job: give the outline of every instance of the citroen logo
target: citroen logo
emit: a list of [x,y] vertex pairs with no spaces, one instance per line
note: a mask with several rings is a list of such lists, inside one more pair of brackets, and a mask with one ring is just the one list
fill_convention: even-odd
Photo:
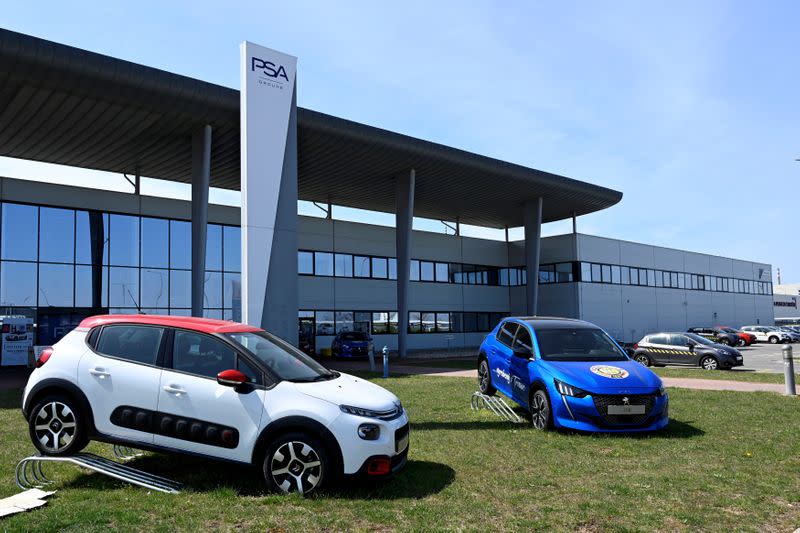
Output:
[[630,403],[630,401],[628,397],[627,396],[622,398],[622,401],[624,405],[629,405]]

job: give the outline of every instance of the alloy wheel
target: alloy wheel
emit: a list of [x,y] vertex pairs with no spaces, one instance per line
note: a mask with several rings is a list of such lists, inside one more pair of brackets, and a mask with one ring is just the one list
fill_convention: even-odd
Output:
[[270,473],[279,489],[285,493],[296,492],[300,494],[307,494],[311,492],[319,485],[322,475],[322,463],[316,450],[308,444],[298,441],[289,441],[280,446],[272,456],[270,464]]
[[490,380],[487,361],[483,360],[480,364],[478,370],[479,386],[481,393],[486,393],[489,387],[489,382]]
[[534,394],[531,403],[531,409],[530,409],[532,424],[537,429],[546,429],[549,415],[547,403],[543,395],[541,394]]
[[648,357],[645,355],[641,354],[635,357],[636,361],[646,367],[650,367],[650,361]]
[[707,357],[703,359],[702,363],[702,367],[706,370],[716,370],[718,367],[718,363],[716,359],[712,357]]
[[68,446],[74,438],[76,433],[76,420],[75,415],[68,405],[57,401],[53,401],[43,405],[36,415],[34,429],[36,437],[44,449],[51,453],[59,452]]

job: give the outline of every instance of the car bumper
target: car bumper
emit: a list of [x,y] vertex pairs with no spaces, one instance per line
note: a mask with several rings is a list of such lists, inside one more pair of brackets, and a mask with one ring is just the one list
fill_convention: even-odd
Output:
[[636,420],[622,422],[614,419],[623,417],[611,417],[601,414],[596,405],[592,395],[581,398],[563,396],[554,390],[551,394],[553,413],[553,419],[556,427],[590,432],[619,433],[656,431],[666,427],[669,421],[668,410],[668,395],[658,396],[652,395],[652,406],[646,414]]
[[[405,464],[410,442],[409,420],[405,410],[402,415],[396,419],[387,421],[344,414],[340,415],[328,428],[335,436],[341,449],[343,462],[343,474],[348,475],[358,475],[362,473],[368,477],[383,477],[397,473]],[[368,423],[377,425],[380,429],[379,437],[375,440],[364,440],[358,436],[358,426]],[[369,471],[369,465],[381,463],[380,459],[388,459],[390,467],[388,472],[378,471]]]

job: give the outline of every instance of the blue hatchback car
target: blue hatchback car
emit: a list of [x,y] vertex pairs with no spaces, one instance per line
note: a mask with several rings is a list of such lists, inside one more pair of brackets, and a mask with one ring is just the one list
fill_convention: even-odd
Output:
[[573,319],[537,317],[509,317],[500,322],[481,344],[478,362],[479,386],[481,392],[490,396],[498,390],[530,412],[532,424],[538,429],[563,428],[594,432],[638,432],[659,430],[668,424],[668,396],[659,377],[647,368],[631,359],[610,336],[597,326],[587,322]]

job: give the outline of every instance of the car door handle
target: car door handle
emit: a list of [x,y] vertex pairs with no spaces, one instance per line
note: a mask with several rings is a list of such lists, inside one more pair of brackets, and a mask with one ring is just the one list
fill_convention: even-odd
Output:
[[90,374],[97,377],[101,379],[106,379],[104,378],[109,377],[112,375],[108,372],[104,370],[106,369],[100,367],[96,367],[89,370]]
[[168,385],[163,387],[164,391],[170,394],[174,394],[176,396],[180,396],[186,393],[186,391],[182,388],[171,385]]

